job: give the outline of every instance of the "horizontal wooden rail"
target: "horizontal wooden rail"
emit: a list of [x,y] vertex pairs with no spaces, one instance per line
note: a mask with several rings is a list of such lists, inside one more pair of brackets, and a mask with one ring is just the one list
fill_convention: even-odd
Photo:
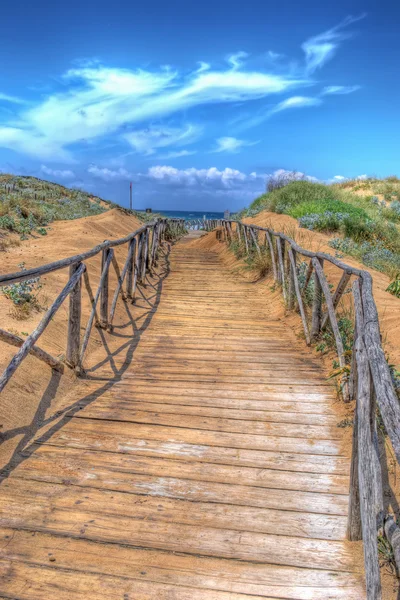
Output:
[[[128,285],[133,286],[133,290],[129,288],[127,296],[134,300],[134,293],[138,280],[138,273],[142,283],[156,262],[158,245],[167,239],[174,240],[185,232],[184,221],[179,219],[158,219],[139,228],[124,238],[112,241],[106,241],[86,252],[41,266],[18,272],[0,275],[0,287],[17,283],[68,267],[70,269],[68,282],[46,313],[34,331],[24,340],[12,334],[0,329],[0,339],[20,348],[4,371],[0,378],[0,393],[29,352],[53,368],[62,370],[63,363],[35,345],[38,340],[64,301],[69,295],[68,334],[65,364],[79,372],[83,371],[83,361],[94,322],[99,326],[112,330],[112,325],[117,303],[126,275],[130,272]],[[102,270],[98,287],[95,296],[93,295],[85,263],[85,261],[101,253],[102,257]],[[82,275],[92,308],[82,341],[81,340],[81,283]],[[109,268],[113,263],[117,274],[117,286],[113,296],[110,313],[108,313],[109,283]],[[114,248],[128,243],[127,257],[121,274],[114,253]],[[98,303],[100,307],[100,316],[96,315]],[[138,251],[135,256],[136,247]]]
[[[47,364],[52,368],[63,373],[64,369],[64,364],[58,359],[54,357],[42,349],[34,345],[30,348],[29,353],[41,360]],[[0,339],[11,345],[15,347],[21,347],[24,343],[25,340],[19,336],[6,331],[0,328]]]
[[[73,264],[84,261],[97,255],[105,249],[119,246],[127,243],[139,234],[149,228],[154,227],[157,221],[152,222],[144,225],[127,236],[120,239],[111,241],[107,240],[87,251],[83,253],[62,259],[61,260],[46,264],[39,267],[35,267],[18,272],[0,275],[0,286],[10,285],[10,284],[23,281],[28,279],[42,276],[48,273],[68,267]],[[170,231],[183,231],[183,221],[178,219],[168,219],[169,227]]]
[[[306,342],[317,341],[329,325],[337,348],[342,395],[345,401],[356,400],[351,468],[348,526],[348,538],[352,540],[363,539],[364,553],[367,595],[368,600],[380,600],[382,595],[378,555],[377,532],[383,528],[383,488],[378,443],[377,410],[381,415],[388,435],[398,462],[400,465],[400,404],[393,385],[390,371],[381,342],[378,314],[372,290],[372,277],[368,272],[349,265],[328,254],[306,250],[285,234],[271,229],[233,220],[222,220],[203,225],[205,230],[209,230],[217,227],[228,244],[234,242],[242,245],[244,254],[267,252],[270,257],[273,278],[281,287],[284,300],[288,309],[298,310],[303,325]],[[355,320],[354,346],[351,357],[345,352],[336,314],[341,297],[347,291],[352,292]],[[396,561],[400,564],[400,529],[391,516],[385,525],[387,539],[392,544]],[[338,286],[332,295],[324,269],[326,263],[332,264],[342,272]],[[299,279],[298,256],[309,259],[302,287]],[[312,292],[311,321],[311,332],[307,319],[304,298]],[[259,239],[262,232],[265,236],[265,243],[261,246]]]

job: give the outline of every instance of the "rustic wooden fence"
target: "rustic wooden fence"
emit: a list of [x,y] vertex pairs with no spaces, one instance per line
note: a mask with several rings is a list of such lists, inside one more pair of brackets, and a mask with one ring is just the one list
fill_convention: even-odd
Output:
[[[367,595],[368,600],[377,600],[381,598],[381,586],[378,545],[378,533],[384,533],[392,547],[398,570],[400,567],[400,531],[393,516],[385,514],[383,506],[383,488],[379,444],[378,418],[382,420],[398,463],[400,463],[400,404],[393,385],[391,374],[382,346],[378,315],[372,289],[372,277],[368,272],[350,266],[328,254],[304,250],[288,236],[270,229],[232,220],[224,220],[220,222],[210,222],[205,229],[219,227],[216,236],[231,245],[239,245],[245,254],[266,254],[269,258],[274,279],[281,289],[287,308],[298,311],[301,317],[307,344],[318,339],[323,331],[330,327],[336,346],[341,376],[341,389],[344,401],[356,400],[353,435],[348,525],[347,535],[350,541],[363,539]],[[354,345],[351,353],[345,353],[337,315],[340,300],[345,292],[352,295],[354,321]],[[341,279],[332,294],[324,268],[328,262],[339,270]],[[306,305],[305,298],[308,287],[312,295],[310,308]],[[302,277],[300,277],[300,260],[302,264]]]
[[222,226],[222,220],[216,220],[194,219],[189,219],[184,222],[186,230],[193,230],[198,229],[208,231],[210,231],[216,227]]
[[[0,287],[6,286],[42,276],[48,273],[69,267],[69,280],[34,330],[25,340],[14,334],[0,328],[0,339],[19,348],[0,378],[0,393],[17,369],[30,352],[53,368],[62,371],[65,364],[79,373],[83,370],[83,363],[93,325],[112,331],[117,302],[125,284],[124,298],[134,302],[137,286],[145,281],[146,275],[156,265],[158,249],[165,240],[174,239],[184,232],[183,220],[173,219],[158,219],[150,223],[144,225],[124,238],[113,241],[105,241],[87,252],[41,266],[14,273],[0,275]],[[68,331],[65,363],[38,347],[36,343],[60,307],[69,295]],[[85,261],[97,255],[101,256],[101,274],[97,292],[93,294],[88,275]],[[81,336],[81,307],[82,279],[88,293],[92,308],[83,336]],[[127,244],[127,255],[122,270],[120,270],[113,248]],[[117,284],[111,299],[109,281],[109,272],[112,264],[117,276]]]

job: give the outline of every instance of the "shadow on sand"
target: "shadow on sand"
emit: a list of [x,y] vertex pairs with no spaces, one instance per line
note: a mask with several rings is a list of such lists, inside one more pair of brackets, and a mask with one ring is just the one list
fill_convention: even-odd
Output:
[[[164,250],[161,257],[161,265],[158,273],[154,273],[152,277],[146,276],[146,290],[150,290],[147,296],[141,287],[137,288],[138,295],[134,305],[124,301],[123,305],[125,309],[127,318],[125,323],[115,327],[110,335],[115,339],[120,338],[123,342],[114,352],[110,349],[104,330],[98,329],[106,352],[106,357],[101,361],[87,369],[83,378],[87,380],[99,382],[99,387],[86,396],[82,397],[46,419],[45,416],[57,392],[62,374],[54,370],[47,387],[40,401],[34,417],[29,425],[13,429],[1,435],[1,444],[19,435],[23,436],[16,446],[10,459],[0,471],[0,483],[6,479],[16,467],[31,456],[38,446],[45,443],[70,420],[80,410],[91,404],[104,393],[109,390],[119,381],[130,365],[142,335],[149,326],[160,302],[163,284],[170,271],[169,252]],[[113,374],[107,377],[95,376],[98,372],[108,364]],[[146,310],[134,319],[132,311],[133,306]],[[125,351],[126,355],[120,367],[117,366],[116,358]],[[55,423],[41,436],[34,439],[41,428],[51,425]]]

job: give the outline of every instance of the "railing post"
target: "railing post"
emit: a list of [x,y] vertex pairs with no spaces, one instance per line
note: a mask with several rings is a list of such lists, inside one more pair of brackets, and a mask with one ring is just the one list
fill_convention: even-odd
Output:
[[153,240],[151,258],[151,267],[156,267],[157,265],[157,253],[159,241],[159,228],[160,226],[158,222],[154,227],[153,230]]
[[284,266],[284,260],[283,251],[281,238],[278,236],[276,239],[276,246],[278,258],[278,263],[279,267],[278,272],[279,276],[279,282],[282,287],[282,291],[285,302],[286,302],[286,286]]
[[270,234],[267,230],[265,233],[266,237],[266,241],[267,241],[269,246],[271,257],[273,272],[274,280],[278,282],[278,271],[277,267],[275,254],[273,242]]
[[[312,309],[312,317],[311,338],[313,341],[319,336],[321,329],[322,307],[322,290],[320,282],[317,274],[314,270],[314,293]],[[323,269],[323,259],[317,258],[320,263]]]
[[143,250],[143,238],[144,234],[142,231],[139,236],[137,243],[137,249],[136,256],[134,264],[134,277],[132,290],[131,297],[131,301],[133,305],[135,302],[135,298],[136,290],[141,271],[141,258]]
[[[289,279],[288,294],[288,309],[293,310],[295,302],[295,287],[296,267],[296,251],[292,249],[289,244],[288,253],[288,275]],[[291,263],[290,250],[292,255],[295,267],[291,268]]]
[[147,269],[148,247],[149,243],[149,229],[146,229],[144,233],[144,243],[142,249],[142,267],[141,278],[140,280],[142,284],[145,284],[146,273]]
[[[81,278],[80,278],[71,292],[69,300],[68,333],[66,359],[67,364],[74,368],[79,364],[80,346],[81,307]],[[69,273],[70,279],[81,266],[82,262],[78,262],[70,266]]]
[[135,255],[136,245],[136,238],[133,238],[130,242],[129,250],[127,251],[131,253],[131,258],[129,262],[127,273],[126,294],[128,298],[132,297],[133,280],[134,274]]
[[[358,470],[359,455],[358,446],[358,406],[356,405],[354,416],[352,444],[352,449],[350,473],[350,481],[349,498],[347,532],[347,538],[351,541],[358,541],[362,539],[362,530],[360,504],[360,496]],[[352,351],[355,352],[355,347]]]
[[246,254],[249,255],[249,248],[247,232],[247,227],[245,226],[243,226],[243,230],[242,230],[245,243],[246,250]]
[[[108,308],[109,286],[109,274],[108,269],[103,281],[101,290],[100,303],[100,326],[103,328],[107,328],[108,322]],[[102,273],[107,260],[108,255],[111,251],[110,247],[102,250],[102,263],[101,267]]]

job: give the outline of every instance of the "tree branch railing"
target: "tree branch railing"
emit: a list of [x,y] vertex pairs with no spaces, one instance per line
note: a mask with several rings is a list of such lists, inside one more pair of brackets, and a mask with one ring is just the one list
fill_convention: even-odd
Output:
[[214,228],[222,226],[223,220],[221,219],[213,219],[209,220],[205,219],[187,219],[184,221],[185,229],[188,230],[199,230],[212,231]]
[[[52,272],[69,267],[69,279],[65,286],[45,314],[35,329],[25,340],[0,328],[0,340],[20,348],[14,356],[0,377],[0,392],[2,391],[27,355],[31,354],[43,361],[53,368],[62,371],[65,363],[38,347],[36,343],[64,301],[69,297],[68,328],[65,364],[79,373],[83,371],[83,363],[94,322],[98,326],[112,331],[117,302],[120,295],[125,299],[135,302],[135,293],[138,283],[144,283],[147,273],[151,273],[157,262],[157,250],[164,241],[172,240],[184,233],[184,221],[179,219],[159,219],[141,227],[124,238],[113,241],[106,241],[86,252],[37,267],[18,272],[0,275],[0,287],[39,277]],[[95,295],[91,288],[85,261],[101,253],[102,265],[100,280]],[[81,340],[82,300],[82,277],[90,300],[91,310],[84,334]],[[128,244],[127,258],[120,273],[113,248]],[[111,307],[109,311],[109,273],[113,263],[117,276],[117,285],[113,295]],[[126,292],[121,291],[126,279]]]
[[[372,278],[369,272],[351,266],[325,253],[306,250],[285,234],[267,228],[232,220],[221,220],[207,222],[203,228],[209,231],[217,228],[217,238],[222,239],[228,244],[239,244],[245,254],[265,252],[270,258],[271,272],[276,284],[281,287],[283,297],[288,309],[297,310],[300,314],[307,346],[318,339],[329,326],[335,342],[342,379],[341,390],[345,402],[356,400],[354,419],[353,442],[351,464],[347,537],[351,541],[363,539],[367,600],[380,600],[382,596],[377,535],[379,531],[385,532],[387,539],[392,545],[398,571],[400,571],[400,530],[393,516],[383,514],[383,486],[379,454],[377,420],[380,413],[398,463],[400,464],[400,404],[394,388],[390,371],[382,346],[378,315],[372,289]],[[345,352],[338,322],[337,310],[343,293],[351,293],[355,318],[354,340],[352,352]],[[341,271],[339,283],[332,294],[324,269],[329,263]],[[309,323],[307,319],[305,300],[312,293]],[[308,264],[301,278],[298,257]],[[259,239],[265,235],[264,243]]]

